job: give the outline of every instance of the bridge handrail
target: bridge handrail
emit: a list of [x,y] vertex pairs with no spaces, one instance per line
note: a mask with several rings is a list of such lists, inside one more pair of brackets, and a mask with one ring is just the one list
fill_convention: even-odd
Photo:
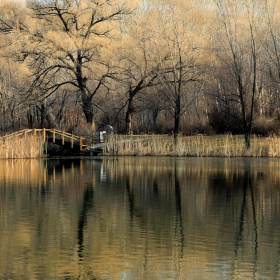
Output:
[[5,138],[4,139],[16,136],[21,136],[19,135],[26,133],[24,132],[28,132],[32,130],[30,129],[24,129],[22,130],[8,134],[7,134],[3,136],[1,136],[1,138]]
[[87,146],[82,143],[85,138],[80,136],[75,135],[67,132],[56,129],[48,129],[44,128],[42,129],[25,129],[9,134],[5,135],[0,138],[5,139],[7,139],[13,137],[18,137],[22,136],[26,137],[28,133],[30,135],[32,132],[34,136],[38,134],[36,133],[40,133],[44,134],[42,136],[44,142],[46,142],[47,132],[51,132],[52,133],[53,143],[55,143],[56,135],[60,135],[62,140],[62,145],[64,145],[64,142],[65,138],[69,138],[71,142],[71,148],[75,147],[74,146],[74,141],[79,141],[80,145],[80,150],[82,150],[82,148]]

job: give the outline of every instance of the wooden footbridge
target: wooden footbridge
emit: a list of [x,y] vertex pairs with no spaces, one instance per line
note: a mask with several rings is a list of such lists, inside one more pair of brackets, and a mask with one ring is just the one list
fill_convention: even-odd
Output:
[[[70,148],[75,150],[92,152],[96,151],[100,152],[105,145],[112,142],[102,143],[95,138],[97,137],[92,137],[91,140],[93,143],[89,144],[85,144],[86,137],[79,136],[56,129],[48,129],[44,128],[42,129],[25,129],[20,131],[5,135],[6,136],[1,137],[3,140],[8,141],[8,139],[19,137],[20,138],[26,138],[31,136],[35,136],[40,137],[44,143],[48,142],[60,145],[61,146],[65,146],[65,148]],[[148,140],[152,137],[141,138],[120,140],[116,142],[130,142]],[[166,137],[165,135],[160,137]]]
[[2,137],[5,140],[16,137],[21,137],[26,138],[29,136],[35,136],[42,137],[42,141],[45,142],[49,142],[60,145],[64,146],[65,145],[73,149],[77,149],[77,147],[80,151],[86,148],[88,145],[84,144],[84,142],[85,138],[80,136],[75,135],[67,132],[55,129],[48,129],[42,128],[44,129],[26,129],[6,135]]

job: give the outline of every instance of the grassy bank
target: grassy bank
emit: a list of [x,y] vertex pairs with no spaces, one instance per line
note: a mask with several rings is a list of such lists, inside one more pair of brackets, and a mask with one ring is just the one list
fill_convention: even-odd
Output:
[[36,158],[43,157],[43,143],[41,137],[35,136],[27,136],[26,138],[20,137],[11,137],[6,139],[0,138],[0,159],[7,159],[28,158]]
[[[223,136],[193,136],[179,137],[178,144],[174,145],[172,136],[143,136],[139,137],[135,136],[131,137],[125,136],[113,135],[106,139],[105,147],[103,149],[103,155],[130,156],[134,155],[143,156],[166,156],[189,157],[263,157],[280,158],[280,137],[275,136],[265,137],[251,137],[251,148],[248,150],[245,149],[244,136],[221,135]],[[35,158],[44,157],[43,150],[44,143],[40,137],[34,136],[30,136],[26,138],[9,138],[5,140],[0,138],[0,159],[19,158]]]
[[248,150],[245,149],[244,136],[221,135],[223,136],[201,136],[179,137],[178,144],[174,146],[172,137],[153,136],[145,140],[143,139],[134,139],[129,142],[127,138],[120,136],[112,136],[107,140],[107,144],[104,150],[104,155],[112,155],[125,156],[129,155],[154,156],[168,156],[191,157],[280,157],[280,138],[275,136],[263,137],[251,137],[251,148]]

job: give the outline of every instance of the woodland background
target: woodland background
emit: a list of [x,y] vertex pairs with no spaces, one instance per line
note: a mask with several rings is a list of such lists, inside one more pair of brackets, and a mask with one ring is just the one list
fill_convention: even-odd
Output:
[[116,0],[62,0],[22,1],[1,0],[0,5],[0,124],[1,134],[25,128],[53,127],[69,131],[78,126],[93,130],[109,125],[113,126],[116,132],[129,134],[156,133],[167,133],[167,126],[173,126],[175,137],[180,133],[187,135],[198,134],[220,134],[224,133],[245,134],[246,146],[250,146],[250,134],[264,135],[280,133],[279,89],[280,77],[280,16],[280,2],[275,0]]

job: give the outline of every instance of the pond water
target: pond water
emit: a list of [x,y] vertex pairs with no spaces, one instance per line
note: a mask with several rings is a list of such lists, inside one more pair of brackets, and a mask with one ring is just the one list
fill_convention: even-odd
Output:
[[71,159],[7,160],[0,163],[0,279],[154,279],[280,279],[280,160],[239,158],[232,159],[214,158],[131,157],[90,157]]

